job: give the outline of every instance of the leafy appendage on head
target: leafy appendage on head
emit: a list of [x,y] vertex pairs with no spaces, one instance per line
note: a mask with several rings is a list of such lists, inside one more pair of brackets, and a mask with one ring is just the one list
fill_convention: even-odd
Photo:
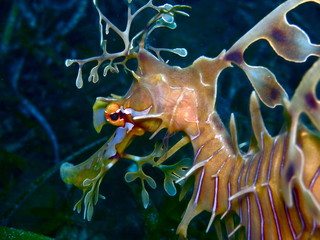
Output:
[[[96,66],[92,68],[87,81],[95,83],[99,81],[99,76],[98,71],[101,65],[105,64],[103,72],[103,76],[107,75],[109,71],[116,73],[120,73],[118,66],[123,66],[125,70],[129,70],[126,65],[127,61],[132,58],[135,58],[139,48],[148,48],[156,53],[160,60],[160,51],[168,51],[183,57],[187,55],[186,49],[178,48],[173,49],[148,47],[146,41],[149,35],[157,28],[164,27],[172,29],[176,29],[176,24],[174,18],[175,14],[180,14],[186,16],[190,16],[182,10],[190,6],[180,5],[175,5],[165,4],[161,6],[155,6],[151,0],[133,13],[132,14],[131,1],[129,1],[127,23],[125,29],[122,31],[109,20],[100,10],[95,0],[94,4],[99,15],[100,41],[100,46],[102,50],[102,55],[84,59],[67,59],[65,63],[67,67],[77,62],[79,66],[78,73],[76,80],[76,86],[80,89],[83,85],[82,68],[84,64],[95,61],[98,62]],[[151,18],[145,27],[139,32],[132,37],[130,37],[130,33],[132,24],[137,15],[141,13],[144,10],[149,8],[156,11],[155,15]],[[109,34],[111,28],[122,40],[124,44],[123,50],[115,53],[109,53],[107,50],[107,40],[105,39]],[[124,59],[120,61],[117,60],[122,57],[124,57]]]

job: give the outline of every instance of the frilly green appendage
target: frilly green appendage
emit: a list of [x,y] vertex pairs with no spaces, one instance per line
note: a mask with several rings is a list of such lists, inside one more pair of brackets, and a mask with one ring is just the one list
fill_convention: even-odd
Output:
[[[153,178],[148,175],[143,171],[143,167],[148,164],[159,169],[163,172],[164,176],[164,189],[170,196],[174,196],[177,192],[174,182],[184,176],[191,164],[190,159],[183,159],[176,163],[171,165],[157,164],[156,159],[159,159],[167,154],[163,148],[160,144],[156,144],[154,151],[149,155],[141,157],[130,155],[125,155],[126,158],[134,161],[137,166],[137,170],[132,172],[126,172],[125,179],[128,183],[140,178],[142,189],[141,195],[144,208],[147,208],[149,204],[149,195],[145,185],[145,181],[153,190],[157,187],[156,183]],[[169,157],[167,155],[166,159]]]
[[110,140],[106,143],[92,156],[84,162],[77,165],[74,165],[70,163],[63,163],[60,169],[60,174],[63,181],[67,184],[71,184],[83,191],[83,195],[79,201],[75,204],[74,209],[79,213],[81,212],[81,208],[82,202],[84,205],[84,218],[90,221],[92,217],[93,213],[93,207],[97,202],[99,198],[105,198],[99,194],[99,187],[102,180],[107,171],[118,161],[118,157],[112,157],[114,156],[112,151],[106,151],[106,149],[112,149],[113,139],[113,135]]
[[191,163],[189,158],[185,158],[174,164],[170,165],[158,165],[159,169],[161,169],[165,176],[164,183],[164,188],[167,193],[171,196],[172,196],[176,195],[177,191],[174,183],[186,174],[188,169],[190,168]]

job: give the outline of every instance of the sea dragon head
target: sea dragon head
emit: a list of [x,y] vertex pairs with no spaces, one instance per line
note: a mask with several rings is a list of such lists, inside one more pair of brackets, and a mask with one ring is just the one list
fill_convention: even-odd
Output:
[[[136,79],[129,90],[123,97],[113,95],[107,98],[103,97],[97,98],[93,106],[93,121],[94,127],[99,134],[105,124],[109,124],[113,125],[117,128],[109,139],[97,152],[84,162],[77,165],[69,163],[65,163],[61,166],[60,173],[63,181],[68,184],[72,184],[83,191],[83,196],[75,206],[79,213],[81,210],[81,205],[84,200],[85,210],[84,217],[90,220],[93,212],[93,205],[96,204],[99,197],[99,186],[106,172],[121,158],[127,158],[136,161],[141,160],[139,163],[143,164],[143,157],[139,157],[126,154],[125,151],[135,137],[143,135],[147,132],[155,132],[161,124],[160,114],[154,114],[158,106],[155,105],[152,98],[152,91],[156,87]],[[162,153],[161,149],[157,148],[152,154],[144,159],[150,164],[154,164],[155,157],[160,157]]]
[[[147,208],[149,201],[149,197],[145,187],[145,182],[152,188],[156,188],[156,183],[152,178],[144,173],[143,169],[143,165],[148,164],[154,167],[158,167],[165,175],[164,187],[169,195],[175,195],[176,193],[174,182],[184,175],[188,167],[189,163],[184,159],[172,165],[162,165],[163,162],[183,146],[189,142],[189,138],[185,137],[180,140],[177,144],[167,151],[158,144],[151,154],[143,157],[135,156],[124,152],[136,136],[141,136],[148,132],[153,133],[150,138],[156,135],[161,129],[166,128],[170,130],[170,119],[172,119],[173,109],[180,94],[167,94],[170,90],[166,78],[166,71],[162,74],[153,74],[152,67],[146,69],[142,67],[136,72],[132,72],[134,79],[132,86],[124,96],[111,95],[111,97],[98,97],[93,106],[93,123],[96,130],[99,134],[104,125],[109,124],[113,125],[117,128],[114,133],[110,138],[97,152],[84,162],[77,165],[69,163],[65,163],[61,166],[60,173],[62,179],[65,183],[74,185],[83,191],[83,196],[76,204],[74,209],[80,212],[83,201],[85,208],[84,217],[90,220],[93,213],[93,206],[97,203],[99,196],[103,198],[99,193],[99,186],[106,172],[117,162],[122,158],[130,159],[136,163],[137,167],[137,171],[129,172],[125,175],[125,181],[130,182],[138,178],[140,178],[143,189],[141,193],[143,204]],[[149,66],[159,65],[158,67],[162,66],[166,69],[166,65],[155,58],[144,50],[140,57],[145,61],[149,62]],[[163,101],[166,95],[172,95]],[[141,66],[145,65],[141,62]]]
[[[156,57],[146,50],[146,40],[149,34],[156,28],[163,27],[174,29],[176,25],[173,18],[175,13],[188,15],[180,9],[188,6],[167,4],[160,6],[154,6],[151,0],[131,15],[131,5],[129,4],[128,26],[124,32],[120,30],[103,15],[94,0],[95,5],[100,17],[101,47],[103,51],[103,55],[82,60],[74,59],[66,59],[66,67],[78,62],[79,68],[76,85],[79,89],[83,86],[82,73],[82,67],[86,62],[97,61],[97,65],[90,72],[89,81],[97,82],[99,78],[98,69],[103,63],[108,62],[103,71],[105,76],[109,72],[119,72],[118,65],[122,66],[127,71],[131,73],[134,79],[131,87],[124,96],[118,96],[113,94],[109,97],[98,97],[93,106],[93,123],[98,134],[106,123],[116,126],[116,130],[105,144],[87,160],[77,165],[69,163],[62,163],[60,170],[60,174],[63,181],[68,184],[72,184],[83,191],[83,197],[74,205],[74,210],[81,211],[82,202],[84,206],[84,218],[91,220],[93,213],[93,208],[99,198],[105,198],[99,194],[99,186],[104,176],[109,169],[122,158],[130,159],[136,164],[137,170],[126,174],[124,179],[128,182],[141,179],[142,190],[141,194],[144,207],[148,206],[149,196],[145,186],[146,182],[152,189],[156,188],[156,182],[144,172],[143,165],[148,164],[161,170],[165,174],[164,188],[169,195],[176,195],[176,190],[174,182],[184,175],[188,166],[185,159],[171,165],[162,165],[164,161],[183,146],[189,142],[188,138],[183,138],[167,152],[158,144],[151,154],[143,157],[135,156],[124,152],[136,136],[140,136],[148,132],[154,133],[151,138],[164,128],[168,128],[168,120],[172,111],[168,111],[175,103],[177,95],[172,99],[163,100],[170,90],[166,78],[168,67],[162,60],[160,56],[160,51],[169,51],[182,56],[186,56],[186,50],[180,48],[174,49],[152,49],[158,57]],[[156,11],[155,15],[143,30],[130,39],[129,34],[131,24],[136,15],[146,8],[150,8]],[[124,50],[118,53],[108,53],[103,34],[110,28],[116,31],[123,40],[125,46]],[[138,69],[130,70],[126,64],[128,60],[134,58],[138,60]],[[125,60],[119,62],[118,59],[124,57]],[[159,74],[159,69],[163,69],[163,73]],[[101,30],[106,24],[106,31]]]

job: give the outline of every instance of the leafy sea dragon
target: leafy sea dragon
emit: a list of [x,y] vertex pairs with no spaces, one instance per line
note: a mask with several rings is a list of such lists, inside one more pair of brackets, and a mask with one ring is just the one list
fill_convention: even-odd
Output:
[[[251,66],[245,62],[243,55],[246,49],[253,43],[261,39],[266,39],[277,54],[288,61],[297,62],[305,62],[310,55],[320,57],[320,46],[311,43],[307,34],[297,26],[288,23],[286,17],[288,12],[305,2],[313,2],[320,4],[320,0],[289,0],[280,5],[243,36],[228,51],[224,50],[215,58],[199,57],[191,66],[184,68],[169,65],[163,61],[160,55],[161,51],[170,51],[182,56],[186,55],[186,50],[155,48],[148,45],[147,40],[152,31],[160,27],[176,28],[174,18],[176,14],[188,15],[184,11],[188,6],[164,4],[156,7],[151,0],[132,14],[130,1],[129,3],[127,25],[123,31],[116,27],[99,9],[95,0],[94,4],[100,17],[100,26],[102,55],[82,60],[70,59],[65,62],[67,66],[78,62],[79,68],[76,84],[79,89],[83,86],[82,67],[87,62],[96,61],[97,65],[91,69],[89,81],[95,82],[99,81],[98,68],[103,67],[104,76],[110,71],[119,73],[119,66],[130,72],[135,80],[125,96],[98,97],[93,107],[94,126],[98,133],[106,123],[117,126],[115,132],[105,144],[92,156],[84,162],[75,166],[67,162],[61,166],[61,176],[64,182],[74,185],[83,191],[83,196],[74,208],[79,212],[84,203],[84,217],[90,220],[93,214],[93,208],[99,198],[99,186],[106,172],[123,157],[137,163],[138,171],[128,172],[125,176],[127,183],[140,178],[142,186],[142,199],[144,207],[148,207],[149,197],[145,187],[146,182],[152,189],[156,187],[155,181],[143,171],[143,166],[147,164],[160,169],[165,174],[164,187],[169,195],[176,195],[175,182],[182,182],[194,175],[194,187],[192,196],[176,232],[181,237],[186,239],[188,225],[193,218],[203,211],[211,212],[208,231],[215,217],[227,219],[233,211],[240,216],[240,224],[231,223],[227,225],[230,238],[243,225],[247,239],[297,239],[320,238],[320,143],[319,135],[320,125],[320,104],[316,97],[316,86],[320,78],[320,60],[316,61],[303,77],[292,98],[288,98],[287,94],[271,71],[261,66]],[[223,124],[215,108],[218,78],[221,71],[236,64],[243,70],[254,88],[250,98],[250,109],[253,133],[250,145],[246,153],[241,150],[237,141],[235,117],[231,115],[229,129]],[[186,135],[167,151],[158,146],[149,156],[140,157],[125,153],[126,149],[135,137],[150,132],[155,135],[162,129],[166,129],[169,134],[180,131]],[[271,108],[281,104],[287,120],[278,135],[271,136],[265,126],[260,112],[259,99],[261,103]],[[178,150],[190,141],[194,151],[194,163],[189,167],[183,159],[171,166],[163,163]],[[155,14],[144,28],[133,37],[129,37],[132,20],[146,8],[155,9]],[[104,39],[110,28],[123,39],[124,49],[116,53],[109,53]],[[300,120],[301,113],[307,115],[315,129],[311,131]],[[137,69],[131,70],[126,66],[127,61],[134,58],[138,63]]]

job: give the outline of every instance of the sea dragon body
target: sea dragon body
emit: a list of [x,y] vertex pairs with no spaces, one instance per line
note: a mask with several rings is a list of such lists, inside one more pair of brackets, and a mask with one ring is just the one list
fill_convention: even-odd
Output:
[[[244,52],[249,45],[260,39],[266,39],[278,55],[289,61],[303,62],[311,55],[320,57],[320,46],[311,43],[306,33],[296,26],[288,24],[285,16],[287,12],[308,0],[288,0],[278,7],[240,39],[227,51],[223,51],[215,58],[199,57],[191,66],[184,68],[170,66],[147,51],[144,42],[148,32],[143,32],[139,47],[134,52],[131,48],[121,54],[129,58],[136,58],[138,62],[137,70],[131,72],[135,79],[127,94],[122,97],[113,95],[108,98],[98,97],[94,106],[94,126],[99,133],[104,124],[109,123],[117,126],[117,130],[107,143],[85,162],[75,166],[66,162],[61,168],[61,175],[63,180],[74,185],[83,190],[84,196],[74,207],[79,211],[84,200],[86,218],[91,219],[93,212],[93,205],[97,203],[99,195],[99,185],[106,172],[121,158],[127,158],[136,162],[140,170],[127,173],[125,177],[128,183],[140,177],[143,188],[142,193],[143,205],[147,207],[149,199],[144,186],[145,182],[154,189],[156,185],[152,178],[144,173],[142,169],[143,164],[149,164],[162,170],[166,175],[165,189],[171,195],[175,194],[174,181],[182,182],[191,176],[195,176],[193,194],[176,233],[186,239],[188,225],[193,218],[203,211],[212,212],[207,231],[216,217],[227,219],[233,211],[240,216],[240,224],[234,225],[232,221],[228,225],[230,238],[241,226],[245,226],[246,239],[320,239],[320,140],[318,135],[302,124],[299,118],[302,113],[307,115],[316,129],[320,131],[320,104],[316,97],[316,86],[320,78],[320,60],[317,60],[304,76],[290,101],[285,91],[280,85],[271,71],[263,67],[248,65],[243,58]],[[250,108],[253,136],[248,150],[244,153],[238,145],[235,117],[231,115],[229,133],[216,111],[217,83],[221,71],[236,64],[245,72],[254,89],[250,98]],[[155,136],[161,129],[167,129],[168,133],[183,132],[187,135],[166,153],[158,149],[147,157],[137,157],[124,152],[135,137],[151,131]],[[272,108],[278,105],[282,105],[288,120],[278,135],[271,136],[265,126],[260,112],[259,99],[267,106]],[[163,165],[164,161],[190,141],[194,152],[194,162],[187,172],[183,163],[173,166]],[[107,69],[114,68],[112,55],[107,55],[104,48],[104,54],[92,60],[98,60],[98,68],[104,60],[112,60]],[[164,14],[173,13],[175,8],[167,8],[154,19],[160,19]],[[67,65],[78,62],[80,76],[84,60],[70,60]],[[166,172],[167,168],[174,169],[175,173],[171,175]],[[153,7],[149,2],[146,6]]]

